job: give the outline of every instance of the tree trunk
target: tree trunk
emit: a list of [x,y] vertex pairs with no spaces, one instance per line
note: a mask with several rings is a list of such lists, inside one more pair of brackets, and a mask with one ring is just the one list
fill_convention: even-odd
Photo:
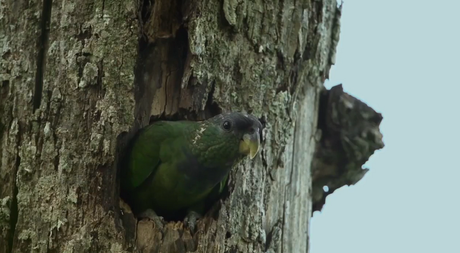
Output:
[[[0,252],[307,252],[309,219],[311,215],[311,162],[313,158],[320,93],[333,61],[338,40],[340,11],[335,0],[302,1],[194,0],[145,0],[141,1],[115,0],[43,0],[5,0],[0,3],[0,39],[1,57],[0,92]],[[265,121],[263,149],[254,161],[246,161],[232,171],[227,194],[199,221],[197,233],[190,233],[179,220],[159,228],[150,220],[136,221],[126,204],[119,199],[118,165],[127,144],[137,130],[156,119],[204,119],[223,111],[248,111]]]

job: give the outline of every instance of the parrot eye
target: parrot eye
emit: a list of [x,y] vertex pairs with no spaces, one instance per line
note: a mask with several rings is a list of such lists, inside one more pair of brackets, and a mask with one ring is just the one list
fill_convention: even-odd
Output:
[[224,121],[223,125],[222,125],[225,130],[230,130],[232,126],[231,122],[229,121]]

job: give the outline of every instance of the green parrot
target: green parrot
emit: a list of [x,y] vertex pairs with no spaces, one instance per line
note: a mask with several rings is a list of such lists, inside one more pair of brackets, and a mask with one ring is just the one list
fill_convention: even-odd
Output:
[[135,214],[139,217],[146,217],[158,221],[158,216],[172,216],[181,212],[187,214],[185,221],[191,230],[194,230],[196,220],[200,218],[204,211],[206,201],[211,197],[215,197],[224,189],[230,169],[248,154],[252,160],[259,151],[262,125],[256,117],[237,112],[232,112],[218,115],[205,121],[158,121],[141,130],[135,139],[127,158],[127,165],[121,180],[122,191]]

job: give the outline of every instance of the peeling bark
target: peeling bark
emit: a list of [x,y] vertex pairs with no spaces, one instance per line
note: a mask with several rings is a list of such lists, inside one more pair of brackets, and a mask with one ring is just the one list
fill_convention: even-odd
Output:
[[[0,182],[0,252],[308,252],[308,230],[311,211],[311,166],[314,152],[320,93],[334,58],[340,30],[340,9],[334,0],[309,1],[181,0],[134,1],[74,0],[17,1],[7,0],[0,3],[0,39],[1,57],[0,88]],[[248,111],[266,121],[263,150],[256,160],[244,162],[232,171],[227,196],[217,203],[198,224],[197,232],[191,235],[181,222],[170,222],[160,229],[148,220],[137,221],[119,195],[117,172],[127,144],[138,129],[157,119],[204,119],[222,111]]]
[[[313,191],[312,193],[313,211],[320,211],[326,201],[326,197],[342,186],[346,185],[350,186],[355,184],[362,179],[369,169],[363,169],[362,166],[370,157],[375,151],[384,147],[383,137],[379,130],[379,126],[383,117],[378,113],[361,101],[344,92],[341,85],[337,85],[328,91],[324,91],[321,98],[317,137],[319,141],[317,145],[312,165],[312,171]],[[322,188],[327,187],[327,192]]]

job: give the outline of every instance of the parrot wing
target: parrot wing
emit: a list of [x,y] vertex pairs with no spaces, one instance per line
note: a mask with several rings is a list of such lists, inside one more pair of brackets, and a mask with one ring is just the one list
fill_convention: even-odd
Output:
[[178,137],[177,125],[172,122],[159,121],[141,130],[134,142],[129,156],[127,170],[128,178],[122,179],[126,182],[125,187],[128,190],[132,190],[139,186],[151,175],[155,173],[161,163],[166,161],[161,161],[160,154],[165,152],[165,148],[169,146],[168,144]]

